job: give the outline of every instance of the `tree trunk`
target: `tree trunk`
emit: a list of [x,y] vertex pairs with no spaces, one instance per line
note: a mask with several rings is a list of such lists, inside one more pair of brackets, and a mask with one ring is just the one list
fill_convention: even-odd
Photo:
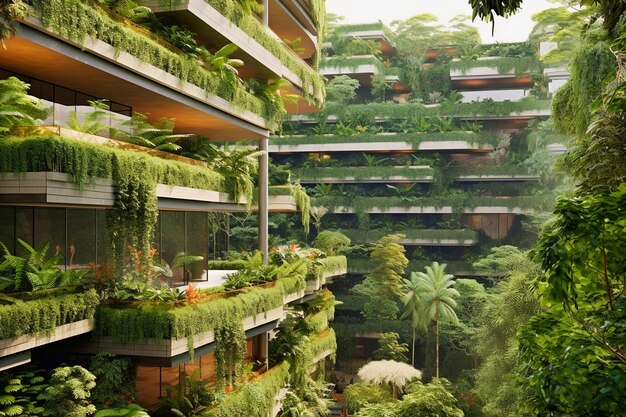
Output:
[[415,344],[416,330],[415,325],[413,325],[412,344],[411,360],[411,364],[414,368],[414,360]]
[[436,378],[439,378],[439,313],[437,310],[435,318],[436,324]]

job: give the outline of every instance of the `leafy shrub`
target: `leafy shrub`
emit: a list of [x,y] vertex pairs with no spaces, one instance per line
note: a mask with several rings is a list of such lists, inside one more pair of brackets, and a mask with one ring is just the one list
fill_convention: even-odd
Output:
[[351,241],[348,237],[341,233],[327,230],[326,230],[319,233],[313,243],[315,247],[325,252],[329,255],[334,255],[341,249],[350,245]]
[[346,408],[352,413],[357,412],[367,404],[376,404],[389,402],[393,400],[389,390],[382,387],[382,386],[370,384],[351,384],[346,387],[344,391]]

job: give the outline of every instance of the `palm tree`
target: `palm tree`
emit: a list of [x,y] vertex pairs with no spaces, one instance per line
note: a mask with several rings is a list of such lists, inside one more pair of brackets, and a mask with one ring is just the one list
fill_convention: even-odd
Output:
[[436,377],[439,378],[439,324],[440,320],[446,320],[454,323],[458,323],[458,319],[454,310],[456,306],[456,302],[453,297],[459,297],[458,291],[451,287],[456,283],[452,274],[445,274],[446,264],[440,264],[434,261],[431,266],[426,266],[426,272],[414,272],[411,276],[411,281],[416,280],[417,282],[416,288],[419,294],[425,321],[428,322],[435,321],[436,329]]
[[410,316],[412,325],[412,340],[411,361],[411,365],[414,366],[415,341],[417,328],[425,328],[424,316],[422,313],[423,306],[420,296],[420,291],[419,287],[420,281],[417,275],[413,273],[410,280],[405,278],[402,283],[403,293],[401,299],[405,308],[401,317],[403,319]]

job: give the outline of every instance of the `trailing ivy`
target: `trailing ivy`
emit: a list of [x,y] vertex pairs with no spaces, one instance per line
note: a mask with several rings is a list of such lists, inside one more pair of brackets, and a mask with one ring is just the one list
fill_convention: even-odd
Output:
[[350,238],[355,243],[367,243],[381,238],[391,232],[395,234],[401,234],[405,236],[400,242],[404,240],[414,240],[416,239],[432,241],[436,243],[442,240],[457,240],[462,242],[466,240],[478,241],[478,233],[473,230],[426,229],[392,230],[394,231],[384,230],[367,230],[365,231],[357,229],[340,229],[340,231]]
[[226,417],[237,416],[262,417],[268,416],[275,404],[275,400],[280,391],[286,384],[288,380],[290,366],[288,362],[284,362],[268,371],[256,380],[243,386],[231,394],[227,396],[225,400],[214,408],[202,415],[208,417]]
[[517,76],[529,73],[529,72],[539,70],[540,66],[539,62],[535,56],[516,57],[505,56],[488,59],[468,60],[455,60],[450,63],[450,69],[459,71],[463,74],[465,74],[472,69],[477,68],[495,68],[499,74],[505,74],[513,72]]
[[382,119],[398,120],[440,117],[454,117],[507,116],[513,114],[519,114],[526,111],[549,111],[551,106],[550,100],[526,99],[518,101],[504,101],[495,103],[489,100],[466,103],[449,103],[445,102],[433,107],[427,107],[421,104],[413,103],[404,104],[390,103],[373,103],[344,106],[334,103],[329,103],[326,108],[327,114],[336,116],[341,123],[356,123],[369,126],[373,125],[374,121]]
[[383,63],[375,56],[371,55],[367,55],[365,56],[334,56],[323,59],[320,63],[320,68],[325,69],[323,68],[329,69],[348,68],[354,71],[361,65],[373,65],[378,69],[380,73],[385,73],[387,69]]
[[481,206],[488,207],[497,207],[518,208],[534,210],[546,210],[554,205],[556,194],[550,193],[525,196],[505,197],[492,197],[486,196],[472,197],[464,193],[456,193],[432,197],[368,197],[358,196],[354,198],[339,196],[314,197],[314,205],[322,205],[332,210],[338,207],[350,208],[356,212],[365,211],[376,208],[384,211],[392,207],[402,207],[408,209],[412,207],[431,207],[440,208],[450,206],[454,212]]
[[400,177],[413,180],[424,179],[433,176],[433,168],[422,168],[418,169],[407,167],[388,166],[384,167],[335,167],[313,168],[295,169],[293,174],[302,180],[318,180],[327,178],[340,179],[353,178],[356,180],[363,180],[377,178],[388,179],[392,177]]
[[[122,343],[151,339],[190,338],[190,344],[194,335],[222,328],[241,325],[243,318],[257,315],[282,306],[285,296],[304,289],[306,283],[301,275],[279,280],[273,286],[244,288],[235,296],[219,295],[211,298],[205,302],[173,308],[169,305],[144,302],[120,308],[103,305],[97,310],[95,334],[101,336],[109,336]],[[193,351],[193,344],[189,347]]]
[[55,327],[82,320],[93,318],[99,302],[98,294],[92,289],[82,293],[58,295],[27,301],[18,301],[9,305],[0,305],[0,340],[12,338],[23,335],[41,333],[50,334],[54,331]]
[[10,172],[19,173],[44,171],[63,172],[71,175],[74,182],[81,186],[98,178],[112,179],[115,189],[115,200],[113,209],[107,213],[111,261],[120,269],[128,245],[131,245],[146,257],[150,248],[158,213],[155,186],[159,183],[220,191],[224,191],[223,177],[208,168],[170,160],[165,160],[139,152],[124,150],[53,136],[39,136],[26,139],[14,137],[3,139],[0,143],[0,172]]
[[291,195],[293,198],[297,209],[301,215],[301,221],[305,233],[308,234],[310,226],[310,215],[311,201],[304,187],[303,187],[298,183],[293,184],[273,186],[269,186],[268,195],[272,196]]
[[89,39],[98,39],[114,47],[117,53],[125,52],[168,73],[173,75],[183,81],[200,87],[209,95],[216,95],[230,102],[237,108],[247,110],[263,117],[272,125],[278,123],[280,109],[270,103],[252,95],[224,74],[206,70],[196,61],[172,51],[153,39],[123,23],[114,21],[100,9],[90,6],[89,3],[76,0],[33,0],[33,6],[40,16],[45,27],[50,29],[60,36],[80,44],[84,46]]
[[[305,98],[310,102],[318,106],[323,103],[324,93],[324,82],[321,76],[303,60],[287,48],[285,44],[277,40],[275,36],[271,35],[257,18],[244,12],[236,0],[205,0],[205,2],[214,8],[280,60],[283,64],[297,75],[302,82],[303,87],[302,92]],[[321,11],[318,4],[316,9],[318,24],[323,23]],[[324,2],[318,0],[318,2],[324,4]]]
[[335,135],[312,135],[303,137],[297,136],[289,137],[291,136],[271,137],[271,145],[327,144],[342,143],[372,143],[405,142],[411,145],[413,149],[417,149],[420,143],[427,141],[466,141],[473,144],[491,144],[496,145],[499,139],[496,135],[485,133],[480,133],[465,131],[453,131],[449,132],[425,133],[372,134],[366,133],[348,137]]
[[324,258],[319,258],[312,262],[309,268],[307,275],[307,280],[317,280],[321,279],[324,273],[336,273],[341,272],[346,270],[347,266],[347,261],[346,257],[341,255],[331,256]]

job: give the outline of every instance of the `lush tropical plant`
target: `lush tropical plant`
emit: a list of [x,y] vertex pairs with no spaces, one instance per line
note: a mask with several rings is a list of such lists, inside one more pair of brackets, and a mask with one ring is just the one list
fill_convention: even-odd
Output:
[[97,384],[92,393],[93,401],[99,408],[122,408],[129,405],[135,396],[136,372],[136,366],[133,360],[128,357],[121,357],[105,352],[100,352],[91,358],[88,369],[96,378]]
[[3,39],[16,33],[17,28],[15,23],[17,19],[22,19],[27,16],[29,11],[27,2],[20,0],[4,1],[0,6],[0,42],[2,42],[4,47]]
[[[35,291],[85,283],[89,271],[78,269],[68,269],[64,270],[58,267],[62,262],[63,256],[58,247],[54,256],[48,257],[49,243],[37,249],[18,238],[17,241],[26,255],[20,256],[11,254],[6,245],[0,242],[0,248],[4,253],[4,259],[0,265],[0,290],[7,290],[12,292],[29,291]],[[70,267],[72,262],[70,258]]]
[[0,80],[0,136],[12,134],[26,135],[35,131],[37,120],[46,118],[48,114],[48,110],[42,109],[40,100],[26,93],[31,86],[15,77],[10,77],[5,80]]
[[88,417],[96,412],[96,407],[90,403],[91,390],[96,386],[96,377],[85,369],[79,366],[67,366],[54,369],[49,381],[49,385],[40,396],[44,401],[44,416]]
[[457,400],[450,392],[450,384],[445,380],[441,379],[437,379],[427,384],[423,384],[418,381],[414,382],[407,387],[407,393],[402,399],[397,408],[397,417],[411,417],[415,416],[426,417],[464,417],[464,413],[459,407]]
[[109,128],[109,124],[105,122],[107,118],[111,117],[110,107],[105,100],[94,100],[89,102],[93,109],[93,110],[87,113],[81,118],[81,114],[75,110],[70,111],[67,126],[71,129],[80,132],[90,134],[97,134],[105,129]]
[[170,152],[174,152],[182,149],[176,142],[182,139],[193,136],[189,134],[174,134],[174,120],[165,118],[157,120],[154,125],[148,122],[148,117],[143,114],[135,112],[131,118],[120,123],[121,129],[113,129],[112,136],[129,143],[159,150]]
[[44,411],[41,402],[37,398],[48,386],[40,372],[34,371],[28,371],[16,375],[6,372],[0,373],[0,416],[40,416]]
[[331,256],[336,254],[340,250],[344,247],[349,246],[351,242],[349,238],[342,233],[338,232],[325,230],[326,231],[319,232],[313,243],[313,246],[319,249],[327,254]]
[[[310,216],[312,217],[314,225],[318,234],[320,233],[321,227],[321,223],[322,219],[329,211],[327,207],[321,206],[312,206],[310,210]],[[325,190],[331,187],[321,187],[320,190]],[[319,184],[322,185],[324,184]]]
[[458,291],[453,288],[455,281],[453,275],[445,273],[446,264],[440,264],[434,261],[431,265],[426,267],[426,272],[412,272],[411,277],[411,281],[416,280],[420,299],[422,306],[422,312],[427,322],[435,321],[436,371],[436,377],[439,378],[439,327],[442,320],[449,321],[453,323],[457,323],[458,319],[455,312],[456,302],[454,298],[459,296]]
[[381,333],[378,340],[379,348],[373,352],[372,357],[375,360],[392,360],[398,362],[407,362],[406,354],[408,351],[407,343],[399,343],[399,336],[397,333],[390,332],[386,333]]
[[396,318],[398,310],[396,299],[401,290],[401,284],[405,269],[408,264],[404,247],[396,242],[404,236],[401,235],[389,235],[382,238],[374,244],[370,256],[371,262],[373,266],[363,283],[355,286],[352,290],[358,294],[369,296],[363,307],[363,313],[368,320],[377,320],[382,327],[382,318]]
[[346,407],[350,413],[355,413],[368,404],[388,403],[394,400],[388,390],[378,385],[359,383],[355,384],[351,384],[346,387],[344,391],[345,401]]

